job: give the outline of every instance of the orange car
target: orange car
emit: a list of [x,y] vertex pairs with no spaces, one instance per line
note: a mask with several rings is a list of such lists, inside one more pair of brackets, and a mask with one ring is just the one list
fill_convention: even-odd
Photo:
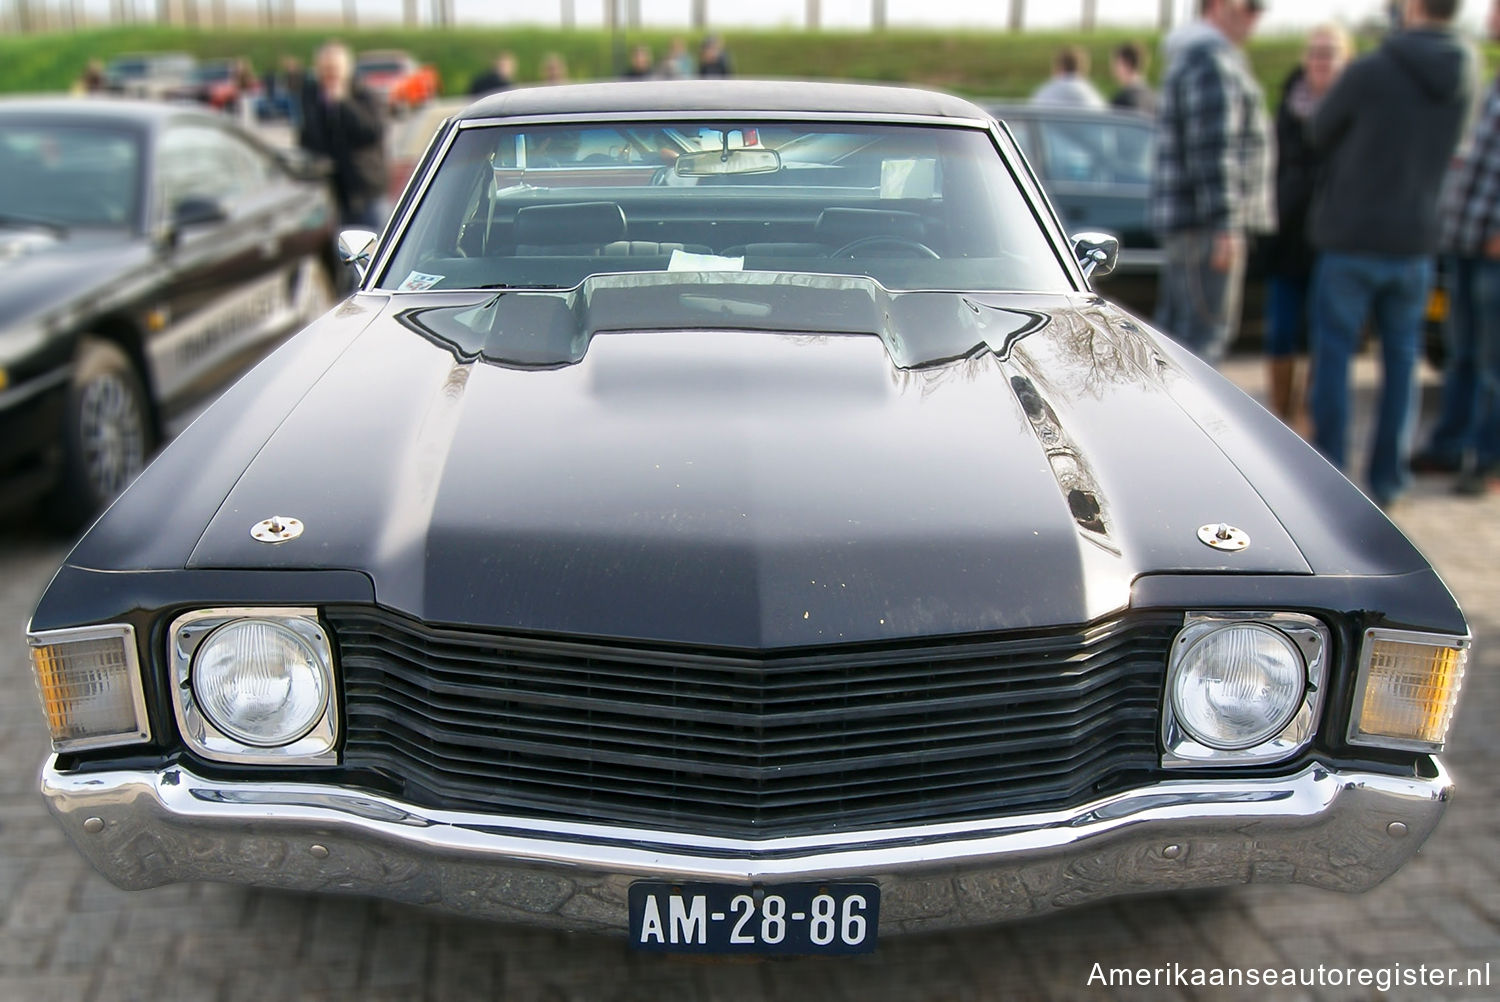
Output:
[[409,53],[398,50],[378,50],[362,53],[358,58],[354,73],[356,80],[379,95],[393,113],[400,114],[421,107],[437,95],[439,88],[439,75],[433,66],[418,63]]

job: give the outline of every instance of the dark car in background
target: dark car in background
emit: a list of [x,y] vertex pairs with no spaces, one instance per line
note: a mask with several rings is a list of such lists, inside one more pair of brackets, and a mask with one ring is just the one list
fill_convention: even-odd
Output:
[[[27,637],[54,747],[41,778],[50,810],[92,865],[127,889],[198,879],[375,895],[514,922],[606,932],[654,952],[821,954],[872,950],[879,936],[1001,921],[1127,894],[1266,881],[1363,891],[1402,867],[1436,827],[1454,787],[1440,762],[1469,652],[1465,617],[1429,563],[1377,509],[1305,442],[1195,357],[1089,288],[1115,262],[1113,239],[1064,232],[1009,136],[977,105],[933,92],[841,84],[698,80],[528,87],[485,98],[445,123],[382,236],[348,231],[340,242],[362,271],[358,293],[275,352],[202,414],[83,536],[38,603]],[[691,149],[639,138],[692,136]]]
[[221,386],[276,339],[312,320],[331,304],[333,210],[318,167],[276,152],[219,117],[184,107],[117,100],[26,99],[0,101],[0,345],[0,498],[7,506],[51,492],[50,514],[74,524],[96,512],[138,473],[175,416]]
[[175,52],[150,52],[121,55],[111,60],[104,69],[104,88],[107,92],[141,99],[163,99],[191,85],[197,65],[196,59],[187,53]]
[[1084,109],[1015,103],[988,103],[985,108],[1010,129],[1069,231],[1096,230],[1112,234],[1121,240],[1118,268],[1098,284],[1101,292],[1141,315],[1152,316],[1162,259],[1158,241],[1150,223],[1149,196],[1154,150],[1154,120],[1138,112],[1107,109]]

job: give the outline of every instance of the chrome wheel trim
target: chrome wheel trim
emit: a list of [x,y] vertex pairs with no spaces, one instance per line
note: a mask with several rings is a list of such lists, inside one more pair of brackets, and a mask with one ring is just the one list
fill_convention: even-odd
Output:
[[89,489],[101,498],[110,498],[119,493],[145,466],[145,419],[139,399],[123,375],[111,372],[92,378],[79,389],[78,429],[83,473]]

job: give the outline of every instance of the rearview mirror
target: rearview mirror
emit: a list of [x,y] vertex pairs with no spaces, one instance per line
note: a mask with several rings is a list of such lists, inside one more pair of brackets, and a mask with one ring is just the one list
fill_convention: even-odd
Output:
[[1112,272],[1117,265],[1119,253],[1119,241],[1117,237],[1106,233],[1096,232],[1083,232],[1072,235],[1074,256],[1082,268],[1085,278],[1102,277]]
[[781,170],[781,158],[775,150],[739,148],[735,149],[682,153],[676,158],[674,169],[679,177],[706,177],[730,175],[771,173]]
[[340,232],[338,239],[338,254],[340,261],[346,265],[353,265],[362,281],[372,260],[377,234],[366,230],[351,229]]

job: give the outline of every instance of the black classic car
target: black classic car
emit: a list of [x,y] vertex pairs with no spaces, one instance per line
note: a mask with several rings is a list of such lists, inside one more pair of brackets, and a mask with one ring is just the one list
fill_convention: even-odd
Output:
[[325,183],[314,166],[272,151],[219,117],[185,109],[120,100],[25,99],[0,102],[0,380],[0,504],[10,507],[53,491],[49,512],[71,525],[93,515],[144,467],[152,446],[176,416],[264,351],[271,340],[298,329],[332,305],[335,218]]
[[[1089,291],[1089,274],[1113,263],[1110,240],[1066,237],[1007,134],[979,107],[938,93],[854,85],[697,81],[544,87],[487,97],[442,127],[383,234],[342,237],[364,277],[356,294],[253,370],[172,444],[82,539],[38,604],[28,640],[54,747],[41,781],[55,817],[95,867],[127,889],[197,879],[377,895],[515,922],[605,931],[647,950],[808,953],[869,950],[882,935],[1018,917],[1122,894],[1269,880],[1357,892],[1380,882],[1410,858],[1437,824],[1453,785],[1439,762],[1467,657],[1467,623],[1437,574],[1381,512],[1289,430],[1184,350]],[[628,135],[650,126],[695,138],[646,172]]]

